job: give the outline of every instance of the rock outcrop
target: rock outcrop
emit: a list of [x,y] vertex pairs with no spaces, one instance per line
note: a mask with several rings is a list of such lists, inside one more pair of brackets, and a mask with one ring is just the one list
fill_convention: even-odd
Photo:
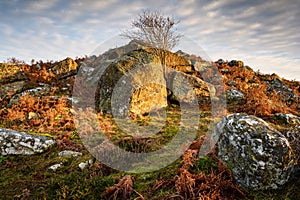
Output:
[[182,72],[177,72],[170,73],[170,83],[168,83],[169,87],[172,92],[170,96],[169,95],[169,100],[172,102],[179,101],[180,103],[184,103],[188,104],[192,103],[197,103],[201,104],[210,102],[211,95],[214,96],[216,92],[214,86],[210,84],[195,76],[190,75]]
[[[164,57],[163,61],[167,67],[163,67],[160,55],[154,50],[150,48],[139,48],[121,56],[109,65],[102,60],[99,64],[99,69],[95,69],[95,71],[101,72],[102,76],[99,81],[97,90],[96,101],[98,103],[97,107],[101,110],[106,112],[110,112],[111,108],[110,108],[113,91],[119,91],[115,88],[121,87],[122,91],[117,92],[119,94],[119,99],[128,99],[128,94],[132,94],[130,100],[131,104],[126,107],[130,107],[130,112],[139,115],[148,114],[152,107],[159,109],[167,106],[167,101],[179,101],[183,103],[191,103],[191,94],[196,95],[199,102],[204,101],[209,102],[211,94],[215,95],[215,90],[213,86],[204,82],[204,81],[192,74],[196,72],[189,60],[184,58],[179,55],[166,51],[162,52]],[[119,107],[120,113],[129,109],[122,106],[116,106]],[[185,85],[182,85],[183,81],[189,82],[190,87],[185,89]],[[174,95],[174,91],[179,96],[175,97]],[[84,69],[88,69],[86,65]],[[106,71],[101,71],[101,69]]]
[[[162,82],[163,76],[162,68],[151,68],[151,65],[156,66],[160,61],[153,53],[140,49],[131,52],[123,56],[116,62],[111,63],[109,66],[99,66],[102,67],[106,67],[101,78],[99,79],[96,97],[97,107],[106,112],[111,113],[111,102],[114,89],[120,95],[117,99],[124,101],[128,101],[127,94],[134,96],[132,107],[128,103],[126,109],[125,107],[118,105],[119,103],[123,105],[123,102],[116,102],[116,109],[118,113],[122,115],[123,112],[131,107],[135,114],[141,114],[155,105],[159,105],[163,107],[167,105],[167,95],[166,88],[162,85],[158,85]],[[149,65],[149,69],[154,69],[147,73],[138,66]],[[151,80],[155,81],[157,78],[158,84],[143,85]],[[138,110],[137,108],[142,108],[142,110]]]
[[292,89],[288,87],[285,83],[281,81],[279,77],[277,79],[277,77],[271,80],[268,80],[266,81],[268,85],[268,91],[276,91],[284,101],[291,101],[295,100],[296,97]]
[[55,141],[46,137],[30,135],[22,132],[19,132],[0,128],[0,151],[1,155],[30,155],[43,152],[56,143],[55,142]]
[[300,117],[296,116],[292,114],[278,113],[277,112],[274,116],[274,118],[282,124],[287,124],[291,126],[300,125]]
[[[68,78],[73,76],[77,73],[78,69],[78,64],[74,60],[70,58],[66,58],[65,60],[52,64],[53,63],[42,63],[30,66],[24,64],[25,70],[23,70],[22,66],[3,63],[5,64],[0,63],[0,108],[2,108],[8,104],[16,104],[21,97],[27,94],[36,97],[47,96],[51,94],[55,96],[55,92],[60,94],[68,92],[70,86],[70,81]],[[44,77],[42,76],[48,76],[53,73],[52,82],[51,79],[42,81]],[[60,84],[64,84],[64,87],[59,87],[59,89],[55,88]]]
[[232,67],[234,66],[241,67],[245,66],[243,65],[245,64],[241,61],[237,60],[232,60],[227,64]]
[[27,89],[19,93],[17,93],[14,95],[12,97],[9,102],[11,104],[16,104],[20,99],[20,97],[27,95],[29,95],[35,97],[41,98],[43,96],[48,96],[50,94],[51,88],[48,84],[38,84],[40,85],[36,87],[31,89]]
[[237,183],[244,187],[258,190],[259,189],[275,189],[279,188],[288,181],[290,176],[293,172],[296,164],[296,156],[287,138],[278,131],[269,126],[266,122],[259,118],[252,116],[237,113],[229,115],[219,122],[216,129],[216,135],[220,135],[216,145],[217,155],[232,171],[235,179]]
[[241,92],[235,89],[231,88],[229,88],[226,92],[227,97],[227,101],[230,103],[239,103],[243,101],[244,99],[245,101],[245,95]]
[[50,69],[56,77],[60,79],[65,78],[69,76],[75,75],[77,73],[78,65],[74,60],[70,58],[66,58],[65,60],[61,61],[52,67]]
[[0,63],[0,85],[5,84],[20,81],[26,80],[27,78],[25,74],[22,70],[20,66],[12,64]]

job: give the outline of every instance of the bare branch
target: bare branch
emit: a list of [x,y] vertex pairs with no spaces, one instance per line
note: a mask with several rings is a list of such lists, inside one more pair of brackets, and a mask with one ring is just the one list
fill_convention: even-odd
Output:
[[150,47],[155,48],[162,50],[170,50],[175,47],[178,43],[182,35],[176,33],[176,29],[173,27],[180,22],[170,17],[162,15],[159,11],[152,12],[148,10],[144,10],[141,14],[138,15],[137,19],[133,20],[131,25],[135,30],[129,30],[125,31],[120,35],[128,39],[141,41],[144,43],[148,44]]

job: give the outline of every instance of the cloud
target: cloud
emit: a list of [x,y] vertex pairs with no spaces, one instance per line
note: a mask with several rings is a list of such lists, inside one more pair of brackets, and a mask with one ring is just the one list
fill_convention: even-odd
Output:
[[50,0],[52,1],[46,0],[42,0],[34,1],[36,0],[31,0],[29,1],[28,1],[24,10],[25,12],[30,13],[39,13],[51,10],[59,1],[60,0]]
[[16,0],[14,1],[1,1],[0,24],[0,36],[1,40],[0,61],[13,56],[25,60],[33,58],[55,60],[62,59],[68,56],[75,57],[91,53],[99,44],[117,35],[125,28],[130,28],[129,23],[142,9],[157,9],[180,20],[178,30],[183,33],[205,50],[212,59],[222,58],[227,59],[238,59],[243,60],[251,66],[256,67],[268,72],[273,70],[287,77],[295,78],[299,73],[299,67],[300,19],[300,2],[296,0],[275,1],[269,0],[264,1],[232,0],[215,1],[205,0],[193,0],[181,1],[177,0],[165,1],[157,0],[153,1],[123,0],[101,1],[87,0],[62,1],[34,0],[22,1]]

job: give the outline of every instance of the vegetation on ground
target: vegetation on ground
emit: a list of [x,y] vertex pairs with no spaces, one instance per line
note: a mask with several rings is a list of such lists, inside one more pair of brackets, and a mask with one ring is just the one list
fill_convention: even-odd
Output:
[[[96,160],[87,168],[82,170],[77,166],[81,162],[93,159],[92,155],[87,151],[81,141],[75,126],[73,116],[76,111],[72,109],[70,98],[75,77],[70,77],[60,80],[49,70],[54,63],[39,63],[41,68],[37,68],[37,64],[27,65],[23,64],[18,65],[28,76],[27,84],[32,86],[44,83],[51,85],[52,90],[50,95],[38,97],[27,94],[21,97],[17,104],[11,104],[5,99],[1,99],[0,120],[0,127],[23,131],[33,134],[48,136],[56,140],[57,144],[48,151],[39,155],[27,156],[0,156],[0,190],[1,198],[8,199],[299,199],[300,180],[298,175],[280,190],[274,191],[250,191],[239,187],[235,184],[231,171],[218,161],[213,153],[206,157],[198,158],[197,153],[211,120],[209,105],[201,105],[199,132],[193,143],[183,156],[170,165],[158,171],[149,173],[133,174],[116,171]],[[272,118],[274,113],[291,113],[299,115],[299,103],[295,101],[286,101],[277,93],[273,91],[268,91],[266,80],[273,80],[276,75],[262,75],[246,67],[231,66],[227,64],[221,65],[216,64],[223,76],[225,87],[229,88],[228,82],[233,79],[236,83],[236,89],[244,93],[246,97],[244,101],[233,104],[228,104],[228,113],[243,112],[262,117],[278,129],[285,130],[289,128]],[[98,114],[99,126],[113,142],[126,150],[134,152],[146,152],[161,148],[165,144],[177,133],[179,107],[175,105],[169,105],[168,111],[167,125],[162,131],[161,135],[154,137],[147,141],[129,137],[118,130],[110,115]],[[57,153],[63,150],[73,150],[83,152],[83,157],[59,157]],[[299,82],[280,79],[292,89],[294,93],[299,96]],[[63,167],[54,172],[47,168],[55,163],[63,163]],[[133,119],[139,125],[147,124],[147,117]],[[66,84],[71,85],[66,90],[62,90]],[[83,59],[77,59],[78,64]],[[29,117],[33,112],[35,117]],[[10,97],[14,94],[6,94]]]

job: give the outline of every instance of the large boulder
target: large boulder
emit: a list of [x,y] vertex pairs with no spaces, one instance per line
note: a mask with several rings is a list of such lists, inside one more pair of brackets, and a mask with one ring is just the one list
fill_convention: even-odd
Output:
[[172,102],[178,101],[181,103],[191,104],[198,103],[200,104],[205,103],[209,103],[211,98],[211,94],[213,96],[215,96],[216,91],[213,85],[205,82],[201,79],[195,76],[176,71],[173,71],[169,76],[169,81],[168,86],[172,92],[169,96],[169,100]]
[[285,133],[284,134],[288,140],[293,150],[293,152],[295,156],[295,161],[298,169],[299,168],[300,170],[300,125],[293,127],[287,132]]
[[[150,112],[152,108],[159,109],[167,106],[167,95],[166,80],[168,75],[175,70],[181,72],[188,73],[192,71],[191,66],[187,60],[176,54],[167,51],[159,52],[153,49],[144,47],[126,53],[108,65],[102,60],[103,65],[100,64],[96,70],[102,75],[98,82],[98,85],[96,93],[96,104],[98,109],[110,113],[111,111],[111,100],[113,93],[119,93],[118,98],[123,101],[128,99],[128,94],[132,94],[130,98],[130,103],[125,108],[123,102],[118,102],[114,105],[118,108],[117,113],[120,114],[125,110],[129,110],[132,114],[142,115]],[[163,67],[162,62],[164,62],[167,67]],[[160,59],[162,54],[165,59]],[[119,103],[123,105],[119,109]]]
[[55,142],[55,141],[46,137],[30,135],[22,132],[18,132],[16,131],[0,128],[0,154],[3,155],[30,155],[43,152],[56,143]]
[[[150,48],[134,41],[125,46],[110,50],[103,54],[97,57],[92,57],[80,65],[78,75],[85,80],[84,88],[88,88],[97,83],[95,95],[96,109],[105,113],[109,113],[120,114],[122,113],[126,115],[128,110],[132,114],[142,115],[147,114],[154,108],[157,110],[164,107],[169,103],[178,103],[178,101],[185,103],[192,103],[195,95],[199,103],[211,103],[211,99],[219,100],[217,97],[218,89],[213,86],[220,82],[217,76],[209,76],[210,73],[214,74],[219,70],[209,62],[204,62],[200,65],[205,68],[203,72],[197,72],[199,64],[192,65],[188,55],[181,52],[174,53],[167,51]],[[113,95],[117,93],[120,101],[112,101]],[[113,111],[111,103],[118,108]],[[147,68],[149,65],[158,66]],[[184,84],[188,82],[191,85]],[[200,75],[206,76],[202,78]],[[129,99],[128,95],[131,95]]]
[[[141,114],[152,107],[157,105],[166,106],[167,104],[167,96],[166,87],[156,84],[150,84],[144,85],[143,83],[162,77],[162,71],[156,71],[158,68],[150,73],[145,73],[148,71],[139,72],[139,66],[148,65],[158,65],[160,62],[159,58],[152,52],[141,49],[135,50],[125,55],[121,56],[119,60],[110,64],[109,66],[99,66],[101,67],[105,67],[102,75],[99,80],[96,95],[96,104],[100,111],[101,110],[110,113],[112,112],[111,105],[112,96],[114,91],[122,90],[117,92],[120,96],[117,98],[123,101],[128,100],[125,96],[129,94],[132,94],[131,102],[133,102],[132,106],[128,105],[126,109],[124,107],[117,109],[118,114],[122,115],[123,111],[128,111],[131,106],[133,114]],[[120,104],[124,102],[116,102]]]
[[235,179],[238,184],[244,187],[257,190],[262,189],[275,189],[279,188],[288,181],[289,177],[293,173],[296,162],[295,154],[286,137],[278,131],[269,126],[266,122],[259,118],[252,116],[237,113],[226,116],[217,125],[215,133],[219,137],[216,146],[217,155],[232,171]]

